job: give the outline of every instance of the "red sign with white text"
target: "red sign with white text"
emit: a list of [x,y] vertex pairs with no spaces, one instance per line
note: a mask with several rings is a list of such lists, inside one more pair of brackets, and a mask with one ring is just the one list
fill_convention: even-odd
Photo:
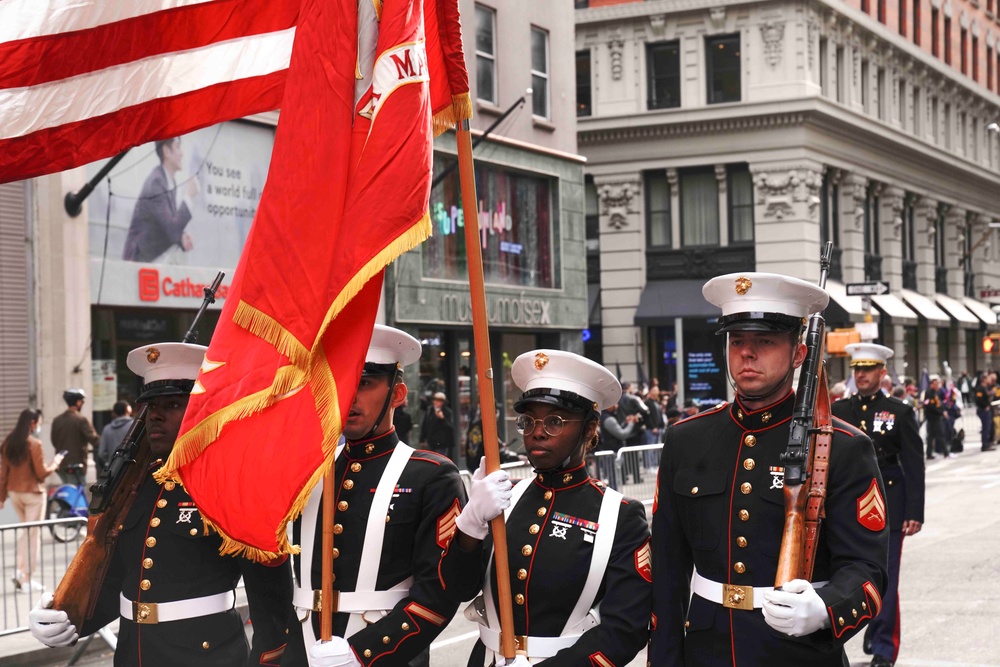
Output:
[[[140,300],[146,302],[155,302],[163,298],[204,298],[204,288],[210,285],[194,280],[189,277],[174,274],[161,276],[159,269],[146,267],[138,270],[138,292]],[[215,295],[217,299],[226,299],[230,285],[222,284]]]

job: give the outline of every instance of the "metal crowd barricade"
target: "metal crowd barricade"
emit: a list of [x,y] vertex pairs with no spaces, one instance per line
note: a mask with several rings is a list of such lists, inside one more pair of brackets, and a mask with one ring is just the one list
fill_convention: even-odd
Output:
[[641,501],[647,506],[652,504],[655,491],[659,457],[663,444],[654,444],[624,447],[618,450],[616,460],[621,482],[619,486],[614,487],[626,496]]
[[[86,535],[87,518],[74,517],[68,518],[0,525],[0,637],[28,630],[28,613],[44,592],[53,592]],[[30,582],[17,584],[18,570],[18,540],[26,544],[28,562],[35,562]],[[68,534],[76,534],[70,539],[63,541],[54,539],[54,529],[65,539]],[[35,534],[39,545],[36,552]]]

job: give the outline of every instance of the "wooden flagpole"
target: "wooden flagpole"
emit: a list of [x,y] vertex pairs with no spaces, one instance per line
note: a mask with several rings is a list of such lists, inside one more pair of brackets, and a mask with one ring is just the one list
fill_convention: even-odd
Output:
[[[484,276],[478,219],[478,208],[469,120],[460,120],[456,127],[456,134],[469,280],[471,305],[485,457],[487,474],[500,469],[496,412],[485,294]],[[515,655],[515,649],[508,555],[504,517],[502,513],[491,522],[494,545],[494,564],[496,568],[501,639],[500,650],[505,658],[512,659]],[[485,585],[489,585],[487,577]]]
[[[336,485],[335,484],[335,464],[330,469],[324,477],[323,484],[322,506],[323,514],[321,553],[322,559],[321,599],[320,620],[320,640],[326,642],[332,640],[333,620],[333,553]],[[300,572],[302,582],[310,582],[311,572]]]

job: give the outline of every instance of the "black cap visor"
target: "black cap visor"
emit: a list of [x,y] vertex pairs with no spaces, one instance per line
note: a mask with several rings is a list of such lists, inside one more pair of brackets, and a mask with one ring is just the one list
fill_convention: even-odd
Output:
[[189,395],[194,385],[195,380],[168,379],[155,381],[144,385],[140,394],[136,399],[136,403],[142,403],[156,397],[179,395]]
[[514,410],[519,413],[523,413],[528,403],[543,403],[557,406],[574,412],[585,413],[598,410],[597,406],[590,400],[576,393],[563,390],[548,388],[537,388],[526,391],[514,405]]
[[397,364],[381,364],[365,362],[362,371],[362,377],[368,377],[390,375],[395,373],[400,370]]
[[720,317],[718,322],[722,327],[716,331],[716,335],[736,331],[763,332],[796,332],[801,331],[805,321],[801,318],[781,313],[759,312],[741,312]]

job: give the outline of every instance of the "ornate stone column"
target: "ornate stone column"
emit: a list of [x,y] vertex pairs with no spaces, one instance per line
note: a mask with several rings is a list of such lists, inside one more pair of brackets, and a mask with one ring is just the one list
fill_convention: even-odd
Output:
[[[935,292],[935,261],[934,252],[935,224],[938,212],[938,201],[927,197],[920,197],[915,203],[915,219],[914,230],[916,245],[917,279],[917,291],[926,296],[932,298]],[[917,378],[923,367],[926,366],[931,374],[938,372],[939,362],[937,351],[937,329],[923,320],[919,326],[919,343],[917,353],[918,367],[909,372]]]
[[843,250],[842,257],[843,279],[845,283],[863,282],[865,278],[864,263],[863,209],[868,179],[858,173],[844,172],[841,178],[839,190],[840,196],[839,208],[840,214],[839,226],[841,246]]
[[[880,242],[882,261],[882,280],[888,282],[892,291],[897,294],[902,287],[902,214],[905,192],[902,188],[892,185],[887,185],[882,188],[879,200]],[[894,349],[899,359],[905,359],[905,338],[903,325],[883,317],[882,325],[883,343]]]
[[634,346],[638,329],[634,324],[635,313],[646,281],[645,260],[645,215],[641,173],[634,172],[615,175],[595,176],[594,180],[599,200],[599,215],[603,352],[604,363],[610,367],[613,363],[620,363],[627,380],[635,380],[637,376]]
[[780,273],[812,281],[819,278],[820,229],[819,224],[819,198],[823,168],[822,164],[807,159],[785,162],[751,164],[750,169],[754,184],[756,263],[758,270]]

